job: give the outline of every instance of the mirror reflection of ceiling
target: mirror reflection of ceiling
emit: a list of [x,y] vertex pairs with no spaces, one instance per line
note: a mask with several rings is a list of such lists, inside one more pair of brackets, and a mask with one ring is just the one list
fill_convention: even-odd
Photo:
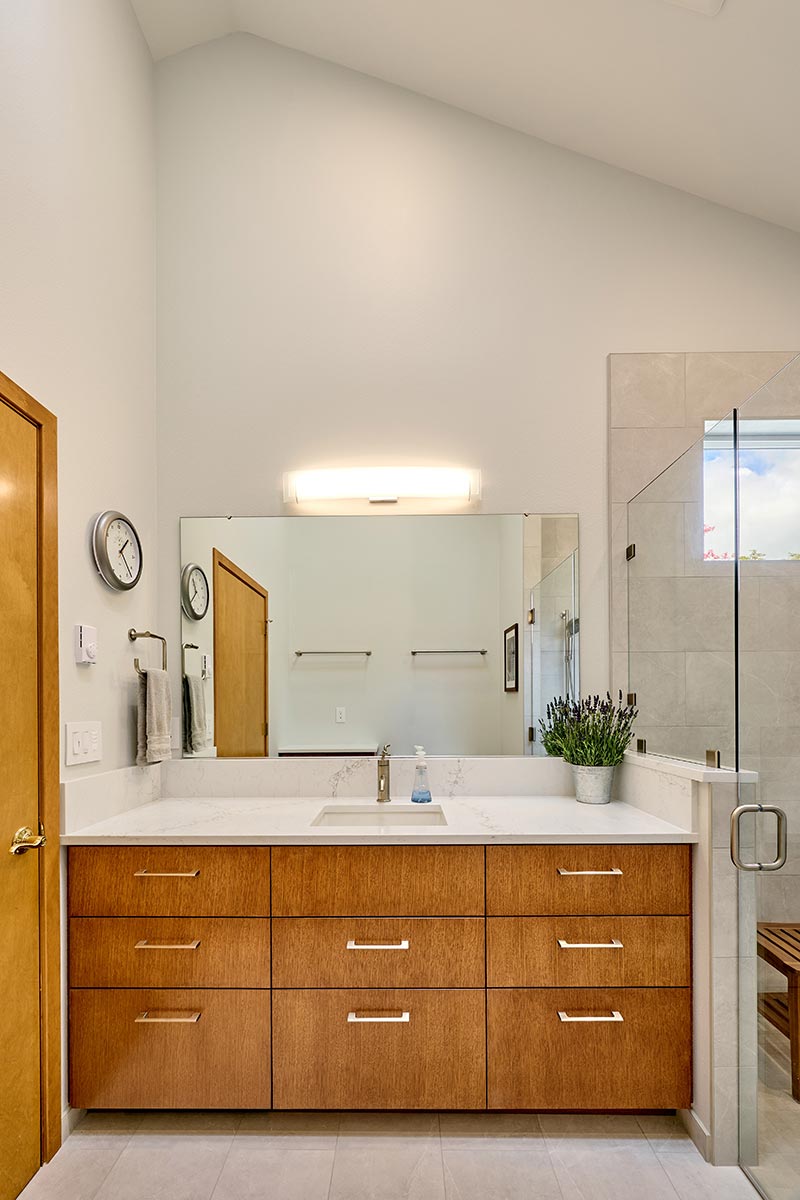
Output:
[[632,0],[388,0],[337,0],[336,4],[310,0],[132,0],[155,60],[236,32],[252,34],[406,88],[515,129],[726,206],[795,229],[800,229],[800,143],[795,135],[794,116],[800,107],[800,76],[795,63],[800,36],[800,5],[794,0]]
[[[212,598],[200,620],[191,618],[191,597],[183,597],[184,728],[197,736],[184,752],[225,757],[373,754],[387,741],[395,754],[408,755],[420,744],[432,755],[518,755],[539,750],[528,734],[551,697],[577,685],[578,656],[577,516],[506,515],[183,518],[181,522],[181,575],[195,563],[207,578]],[[538,615],[533,627],[527,617],[535,604]]]

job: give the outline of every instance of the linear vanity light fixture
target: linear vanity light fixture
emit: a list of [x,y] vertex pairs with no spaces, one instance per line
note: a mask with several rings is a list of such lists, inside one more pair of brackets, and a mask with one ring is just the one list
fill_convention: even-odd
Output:
[[362,499],[372,503],[396,503],[403,499],[425,499],[458,500],[466,503],[480,498],[480,472],[476,470],[444,467],[355,467],[294,471],[285,473],[283,478],[284,502],[288,504],[330,500]]

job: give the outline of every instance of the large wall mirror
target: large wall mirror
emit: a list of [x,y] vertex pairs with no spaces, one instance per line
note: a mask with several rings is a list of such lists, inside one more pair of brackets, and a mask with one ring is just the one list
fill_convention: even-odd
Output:
[[182,637],[184,755],[227,757],[373,755],[387,742],[394,754],[411,755],[419,744],[431,755],[514,755],[539,753],[537,721],[552,696],[579,694],[578,521],[575,515],[513,515],[188,518],[181,521]]

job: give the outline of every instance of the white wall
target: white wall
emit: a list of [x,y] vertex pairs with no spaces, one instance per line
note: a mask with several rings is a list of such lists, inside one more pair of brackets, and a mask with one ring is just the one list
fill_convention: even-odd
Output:
[[[0,25],[0,369],[59,417],[60,612],[62,720],[102,718],[105,758],[94,768],[61,768],[65,777],[120,767],[133,762],[133,650],[125,635],[128,626],[157,627],[155,408],[154,147],[153,66],[128,0],[3,0]],[[90,556],[88,532],[95,514],[112,506],[131,516],[144,542],[144,577],[131,594],[112,593],[99,579]],[[72,661],[72,625],[79,620],[99,627],[100,661],[96,667],[78,669]]]
[[248,36],[235,36],[165,59],[157,67],[159,130],[159,314],[161,621],[177,640],[179,514],[281,512],[280,472],[295,466],[385,461],[462,463],[483,469],[485,511],[578,511],[581,519],[583,690],[604,690],[608,678],[606,492],[606,356],[610,351],[709,348],[775,348],[795,344],[800,315],[800,237],[363,76]]

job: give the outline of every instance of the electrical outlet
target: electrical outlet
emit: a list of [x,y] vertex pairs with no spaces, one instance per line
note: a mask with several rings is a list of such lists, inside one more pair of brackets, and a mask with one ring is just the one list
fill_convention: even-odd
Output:
[[345,706],[337,706],[335,710],[335,723],[346,723],[346,710]]

